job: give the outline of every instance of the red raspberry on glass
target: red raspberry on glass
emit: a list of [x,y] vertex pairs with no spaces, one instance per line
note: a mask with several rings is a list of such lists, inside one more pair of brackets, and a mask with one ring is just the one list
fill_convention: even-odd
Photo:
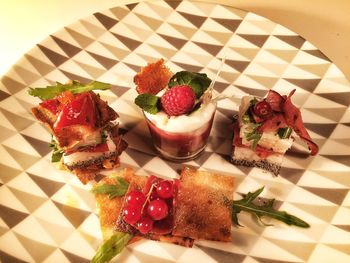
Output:
[[179,85],[173,87],[167,91],[165,93],[160,99],[163,110],[170,116],[176,116],[184,114],[190,112],[194,106],[196,97],[195,93],[191,87],[187,85]]

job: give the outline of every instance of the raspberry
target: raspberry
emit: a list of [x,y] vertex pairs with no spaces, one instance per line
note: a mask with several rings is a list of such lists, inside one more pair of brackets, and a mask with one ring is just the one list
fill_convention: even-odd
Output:
[[195,103],[195,97],[196,99],[195,93],[191,87],[187,85],[178,85],[180,86],[175,86],[167,91],[161,98],[161,104],[164,111],[170,116],[176,116],[187,113],[192,109]]

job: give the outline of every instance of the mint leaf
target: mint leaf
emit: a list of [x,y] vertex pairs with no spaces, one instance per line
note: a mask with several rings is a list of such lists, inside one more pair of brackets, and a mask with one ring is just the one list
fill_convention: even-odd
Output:
[[59,146],[56,140],[52,137],[50,144],[49,142],[49,146],[53,151],[51,157],[51,162],[59,162],[61,160],[64,153],[64,152]]
[[160,108],[159,104],[160,98],[157,96],[150,94],[145,93],[138,95],[135,99],[135,104],[145,111],[151,113],[151,114],[155,114],[160,111]]
[[128,189],[129,185],[129,183],[124,179],[120,177],[116,177],[115,179],[117,182],[117,184],[103,184],[97,185],[94,187],[93,187],[91,191],[95,194],[104,194],[108,195],[109,199],[112,199],[116,197],[123,196],[125,195]]
[[51,86],[47,86],[43,88],[29,88],[28,93],[33,96],[38,97],[43,100],[51,99],[55,97],[65,91],[70,91],[74,94],[85,92],[93,90],[102,90],[111,89],[111,84],[95,81],[91,82],[87,84],[80,84],[82,83],[75,81],[71,81],[73,82],[68,84],[64,84],[57,82],[56,83],[56,84]]
[[92,258],[91,263],[103,263],[108,262],[114,257],[120,253],[121,253],[125,246],[126,246],[133,236],[127,233],[119,232],[117,232],[114,234],[99,247],[94,257]]
[[168,85],[170,88],[179,85],[187,85],[191,87],[194,91],[196,95],[196,98],[199,99],[207,89],[211,83],[211,79],[207,77],[208,76],[204,73],[199,73],[184,71],[180,71],[173,75],[171,79],[169,81]]
[[283,222],[289,225],[294,225],[300,227],[307,228],[311,226],[301,219],[284,211],[279,211],[274,209],[273,206],[275,200],[273,199],[268,200],[264,204],[260,205],[253,203],[254,201],[260,194],[263,191],[264,187],[262,187],[254,192],[250,192],[244,196],[241,200],[237,200],[233,201],[232,206],[233,210],[232,211],[232,220],[233,224],[240,226],[237,215],[242,211],[248,212],[254,215],[264,224],[261,218],[264,217],[270,217]]

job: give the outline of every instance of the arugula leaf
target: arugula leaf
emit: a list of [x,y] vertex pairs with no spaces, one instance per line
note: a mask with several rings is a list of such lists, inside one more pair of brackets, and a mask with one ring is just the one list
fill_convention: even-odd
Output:
[[135,99],[135,104],[139,106],[143,110],[152,114],[156,114],[160,110],[160,106],[159,104],[160,98],[157,96],[150,94],[145,93],[138,95]]
[[61,160],[64,153],[64,152],[59,146],[56,140],[52,137],[50,144],[49,142],[49,146],[53,151],[51,157],[51,162],[59,162]]
[[255,129],[254,131],[250,133],[246,133],[245,135],[247,140],[249,141],[253,141],[252,145],[252,149],[255,150],[259,141],[261,138],[262,134],[257,132],[256,131]]
[[270,217],[276,219],[285,223],[288,225],[294,225],[300,227],[307,228],[311,226],[304,221],[299,218],[288,213],[284,211],[279,211],[274,209],[273,206],[275,200],[273,199],[268,200],[267,202],[261,205],[258,205],[252,202],[260,195],[264,188],[264,186],[254,192],[250,192],[246,195],[241,200],[237,200],[233,201],[232,206],[233,204],[232,220],[233,224],[240,226],[237,215],[242,211],[248,212],[254,215],[264,224],[261,218],[265,216],[266,217]]
[[168,85],[170,88],[179,85],[189,85],[194,91],[196,95],[196,98],[199,99],[207,89],[211,83],[211,79],[207,77],[208,76],[204,73],[199,73],[184,71],[180,71],[173,75],[172,77],[169,81]]
[[292,132],[293,131],[291,127],[287,127],[283,128],[279,128],[277,132],[278,134],[281,139],[285,139],[289,138]]
[[72,81],[71,83],[67,84],[63,84],[58,82],[57,81],[55,85],[49,86],[44,87],[46,88],[29,88],[28,93],[33,96],[38,97],[43,100],[51,99],[55,97],[61,93],[65,91],[70,91],[74,94],[85,92],[93,90],[102,90],[111,89],[111,84],[95,81],[93,81],[87,84],[81,84],[80,82],[76,81]]
[[113,199],[113,198],[125,195],[126,191],[127,192],[129,184],[126,180],[120,177],[115,177],[115,179],[117,182],[117,184],[103,184],[97,185],[94,187],[93,187],[91,191],[95,194],[104,194],[108,195],[109,199]]
[[252,144],[252,149],[255,150],[259,141],[261,138],[262,134],[257,130],[258,128],[261,124],[259,123],[251,123],[251,129],[248,130],[251,132],[247,132],[244,134],[247,140],[249,141],[253,141]]
[[121,252],[131,239],[133,236],[127,233],[119,232],[117,232],[114,234],[99,247],[94,257],[92,258],[91,263],[102,263],[109,262],[110,260]]

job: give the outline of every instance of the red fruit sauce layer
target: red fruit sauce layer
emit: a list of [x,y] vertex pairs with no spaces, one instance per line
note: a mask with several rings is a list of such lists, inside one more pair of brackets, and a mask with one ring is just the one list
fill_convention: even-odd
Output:
[[171,132],[165,131],[159,128],[151,122],[152,121],[147,120],[148,126],[155,146],[158,151],[167,158],[171,159],[171,157],[178,158],[176,157],[182,158],[181,157],[185,158],[191,156],[195,156],[199,153],[205,148],[211,129],[214,117],[214,113],[212,117],[207,123],[204,123],[202,127],[190,132]]

